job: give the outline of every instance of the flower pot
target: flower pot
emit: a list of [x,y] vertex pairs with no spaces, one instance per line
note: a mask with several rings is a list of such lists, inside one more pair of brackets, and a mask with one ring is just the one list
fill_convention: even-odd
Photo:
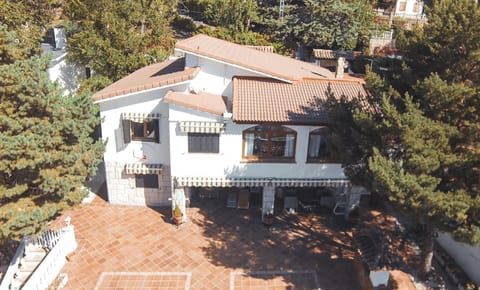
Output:
[[273,224],[274,218],[272,215],[268,215],[264,216],[263,222],[265,226],[271,226]]
[[182,224],[183,216],[180,216],[174,215],[173,218],[175,225],[178,226],[181,224]]

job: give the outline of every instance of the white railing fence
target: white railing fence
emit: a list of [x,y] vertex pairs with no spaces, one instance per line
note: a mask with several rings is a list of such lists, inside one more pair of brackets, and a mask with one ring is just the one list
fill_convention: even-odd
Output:
[[70,217],[65,218],[66,225],[64,228],[56,230],[50,230],[45,233],[35,237],[30,236],[23,238],[17,251],[0,285],[0,290],[6,290],[11,288],[15,278],[19,271],[21,262],[25,255],[29,249],[42,248],[49,250],[45,257],[40,263],[25,283],[21,288],[26,290],[33,289],[47,289],[57,276],[65,264],[67,255],[74,252],[77,247],[74,230],[74,226],[70,224]]
[[2,279],[0,285],[0,290],[5,290],[10,289],[10,284],[11,286],[14,281],[15,275],[17,274],[22,257],[23,258],[25,251],[25,242],[26,238],[24,237],[21,241],[18,247],[14,256],[11,261],[9,266]]

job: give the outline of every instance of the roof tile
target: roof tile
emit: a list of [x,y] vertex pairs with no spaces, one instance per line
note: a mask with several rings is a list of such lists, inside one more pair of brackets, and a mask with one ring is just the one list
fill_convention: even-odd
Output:
[[301,80],[305,78],[313,78],[317,79],[334,78],[334,74],[326,69],[316,65],[273,53],[267,53],[240,45],[204,35],[199,34],[190,38],[180,41],[176,43],[176,48],[191,53],[237,65],[243,67],[283,80],[291,82]]
[[160,63],[156,63],[140,69],[125,77],[96,93],[92,96],[94,100],[99,101],[127,94],[149,89],[156,88],[177,83],[182,81],[194,79],[199,70],[198,68],[185,68],[185,58],[178,58],[180,59],[165,61]]
[[254,77],[235,77],[233,83],[233,121],[241,123],[292,123],[296,124],[317,123],[328,123],[327,113],[321,104],[327,99],[326,93],[329,88],[338,99],[343,95],[350,100],[356,99],[368,110],[372,109],[367,99],[368,96],[362,83],[345,80],[307,80],[291,84],[271,79]]
[[174,104],[209,113],[222,116],[227,109],[225,102],[222,96],[208,93],[204,92],[200,92],[195,94],[186,94],[178,92],[169,91],[165,97],[164,96],[164,101]]

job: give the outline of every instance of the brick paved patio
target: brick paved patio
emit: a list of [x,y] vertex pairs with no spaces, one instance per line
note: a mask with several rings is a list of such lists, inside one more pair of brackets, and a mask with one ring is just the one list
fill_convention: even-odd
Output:
[[228,289],[236,290],[249,289],[307,289],[318,288],[327,290],[344,289],[359,289],[352,269],[350,238],[342,232],[338,222],[332,215],[303,215],[299,214],[279,216],[271,228],[262,226],[258,210],[228,209],[221,205],[207,202],[198,207],[188,208],[189,222],[177,228],[170,223],[170,210],[109,205],[97,197],[92,204],[85,204],[79,209],[66,212],[58,220],[67,215],[71,216],[79,246],[75,254],[61,271],[68,274],[68,283],[65,289]]

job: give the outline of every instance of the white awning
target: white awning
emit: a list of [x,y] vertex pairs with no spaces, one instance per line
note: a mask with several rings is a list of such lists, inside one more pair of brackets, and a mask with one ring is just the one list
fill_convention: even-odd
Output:
[[157,113],[148,113],[150,114],[144,113],[139,113],[125,112],[121,114],[121,119],[124,120],[128,120],[136,122],[141,122],[148,121],[154,119],[160,119],[161,115]]
[[155,164],[135,163],[127,163],[125,169],[126,174],[161,174],[162,170],[162,164]]
[[189,121],[183,121],[179,123],[180,129],[181,132],[190,133],[206,133],[219,134],[224,132],[225,130],[225,124],[222,122],[215,122]]
[[349,180],[345,179],[289,179],[267,178],[236,178],[214,177],[175,177],[174,179],[177,187],[260,187],[265,186],[288,187],[343,187],[350,186]]

